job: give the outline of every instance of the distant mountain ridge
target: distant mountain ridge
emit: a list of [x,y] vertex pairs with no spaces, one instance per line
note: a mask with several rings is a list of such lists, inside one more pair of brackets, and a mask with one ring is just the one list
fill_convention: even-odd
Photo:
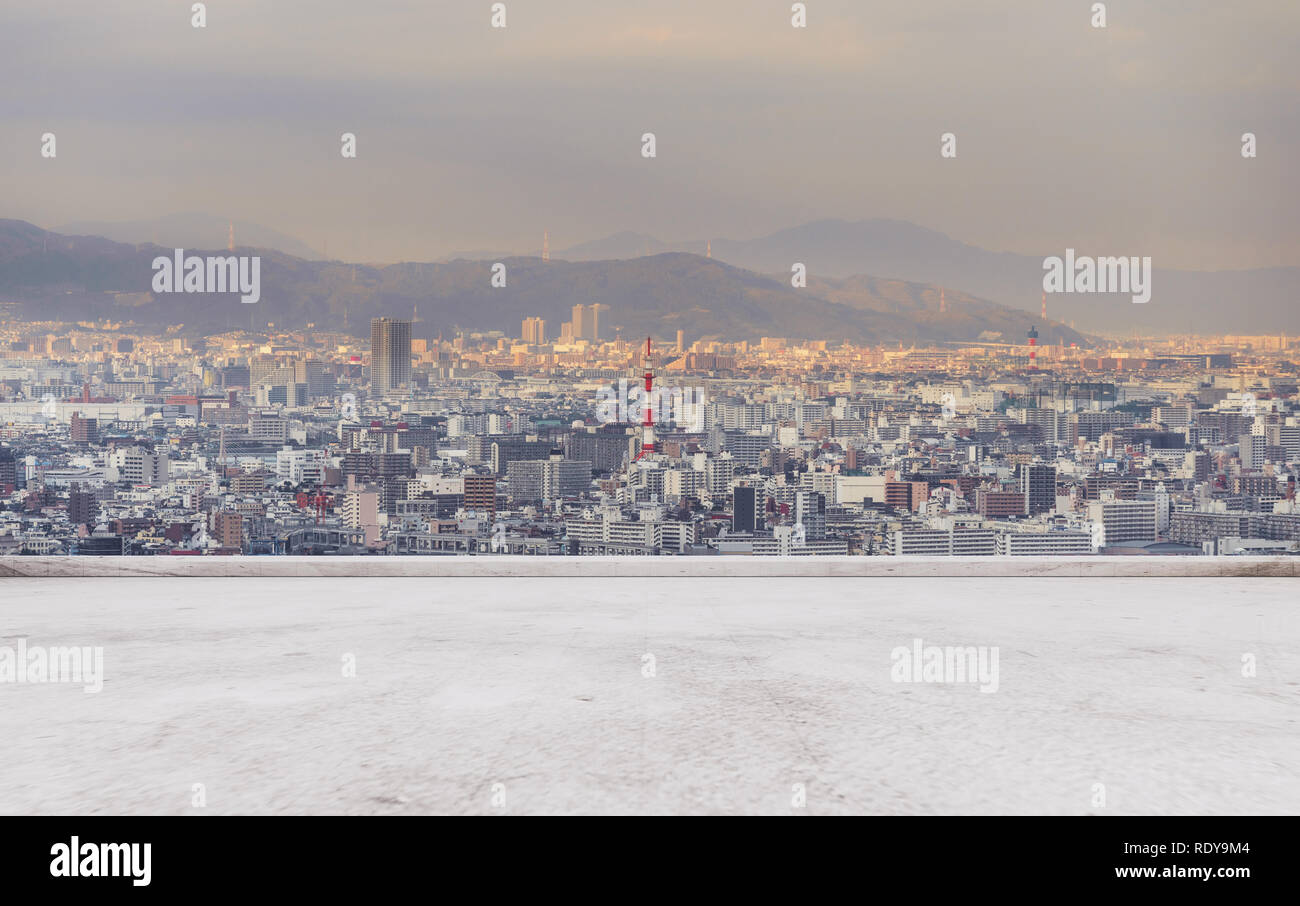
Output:
[[[516,337],[523,317],[543,316],[553,337],[576,304],[603,304],[602,336],[609,339],[620,326],[624,337],[654,336],[671,339],[679,328],[691,339],[756,340],[764,335],[888,344],[988,340],[1020,344],[1030,323],[1037,323],[1041,343],[1088,343],[1087,338],[1059,322],[1040,323],[1024,313],[947,287],[947,314],[939,314],[939,287],[863,276],[841,279],[814,276],[805,290],[792,288],[786,275],[769,276],[685,252],[626,259],[577,262],[526,257],[505,258],[507,285],[491,287],[492,260],[370,265],[305,260],[273,250],[237,247],[236,254],[261,256],[261,302],[244,306],[234,294],[152,294],[152,259],[171,254],[172,246],[128,245],[97,237],[61,236],[20,221],[0,221],[0,301],[20,301],[23,315],[32,320],[127,320],[150,329],[183,323],[187,332],[207,334],[250,325],[344,330],[363,336],[372,316],[410,317],[418,310],[415,336],[449,335],[456,329],[501,330]],[[225,255],[225,249],[186,248],[188,255]]]
[[[573,261],[625,256],[634,240],[656,249],[703,254],[709,242],[713,258],[762,273],[788,273],[793,262],[805,263],[810,277],[844,278],[861,273],[905,281],[959,288],[965,292],[1034,314],[1040,311],[1044,256],[1064,254],[1065,249],[1044,249],[1042,257],[988,251],[905,221],[876,219],[859,221],[820,220],[745,241],[720,238],[665,243],[646,235],[621,233],[554,253]],[[1118,334],[1134,332],[1300,333],[1300,267],[1201,272],[1165,269],[1155,259],[1152,300],[1145,304],[1134,304],[1128,294],[1050,295],[1048,313],[1056,319],[1077,324],[1081,329]],[[1140,254],[1140,250],[1079,248],[1079,255]]]
[[150,243],[161,244],[174,243],[174,247],[215,248],[226,246],[230,227],[233,223],[236,245],[272,249],[297,257],[312,259],[325,257],[301,241],[271,228],[247,221],[234,220],[200,212],[183,212],[152,219],[120,222],[84,221],[62,225],[55,231],[65,235],[98,236],[120,242],[133,244]]

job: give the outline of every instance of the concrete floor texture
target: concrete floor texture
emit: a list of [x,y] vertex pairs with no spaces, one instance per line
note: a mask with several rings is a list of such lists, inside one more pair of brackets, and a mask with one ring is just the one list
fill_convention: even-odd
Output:
[[[103,691],[90,694],[74,683],[0,681],[0,736],[6,743],[0,782],[0,814],[58,814],[1292,814],[1300,810],[1300,623],[1295,580],[1280,578],[606,578],[12,578],[0,580],[0,648],[96,646],[103,649]],[[996,671],[996,684],[957,669],[963,651]],[[930,672],[930,647],[961,649]]]

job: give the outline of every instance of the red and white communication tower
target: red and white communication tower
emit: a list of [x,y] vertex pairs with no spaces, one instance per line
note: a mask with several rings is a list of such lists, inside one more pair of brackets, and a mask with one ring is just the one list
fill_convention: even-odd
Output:
[[1030,370],[1037,370],[1036,360],[1037,358],[1037,351],[1036,347],[1039,334],[1035,327],[1031,325],[1027,333],[1029,350]]
[[657,452],[654,428],[654,417],[652,401],[653,380],[651,338],[647,336],[645,354],[644,397],[642,402],[643,416],[643,436],[641,449],[637,457],[638,461],[650,453]]
[[332,502],[332,498],[326,495],[323,490],[318,490],[316,495],[308,498],[308,503],[316,508],[316,521],[319,525],[323,520],[328,507]]

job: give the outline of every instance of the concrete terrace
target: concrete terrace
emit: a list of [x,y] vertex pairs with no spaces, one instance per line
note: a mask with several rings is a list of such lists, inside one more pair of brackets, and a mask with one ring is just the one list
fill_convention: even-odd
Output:
[[[1099,578],[1067,582],[1072,565],[1047,577],[781,574],[804,564],[782,561],[768,575],[647,576],[663,559],[565,578],[453,575],[463,560],[403,561],[398,566],[442,570],[420,576],[263,578],[9,578],[0,580],[0,646],[103,646],[103,691],[93,695],[71,684],[0,683],[0,732],[8,743],[0,784],[0,813],[519,814],[582,813],[751,814],[1291,814],[1300,808],[1300,624],[1295,583],[1287,578]],[[893,652],[918,640],[925,645],[998,648],[998,691],[985,695],[973,683],[895,682]],[[203,784],[206,806],[193,806],[194,784]],[[224,564],[275,564],[273,559],[239,558]]]

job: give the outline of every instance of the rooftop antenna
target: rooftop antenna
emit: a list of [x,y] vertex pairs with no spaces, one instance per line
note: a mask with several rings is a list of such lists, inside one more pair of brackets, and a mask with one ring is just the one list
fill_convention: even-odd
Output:
[[1042,301],[1041,316],[1042,320],[1046,325],[1047,317],[1046,296],[1045,291],[1042,294]]
[[549,232],[544,229],[544,236],[542,254],[542,260],[547,263],[550,259],[549,240]]

